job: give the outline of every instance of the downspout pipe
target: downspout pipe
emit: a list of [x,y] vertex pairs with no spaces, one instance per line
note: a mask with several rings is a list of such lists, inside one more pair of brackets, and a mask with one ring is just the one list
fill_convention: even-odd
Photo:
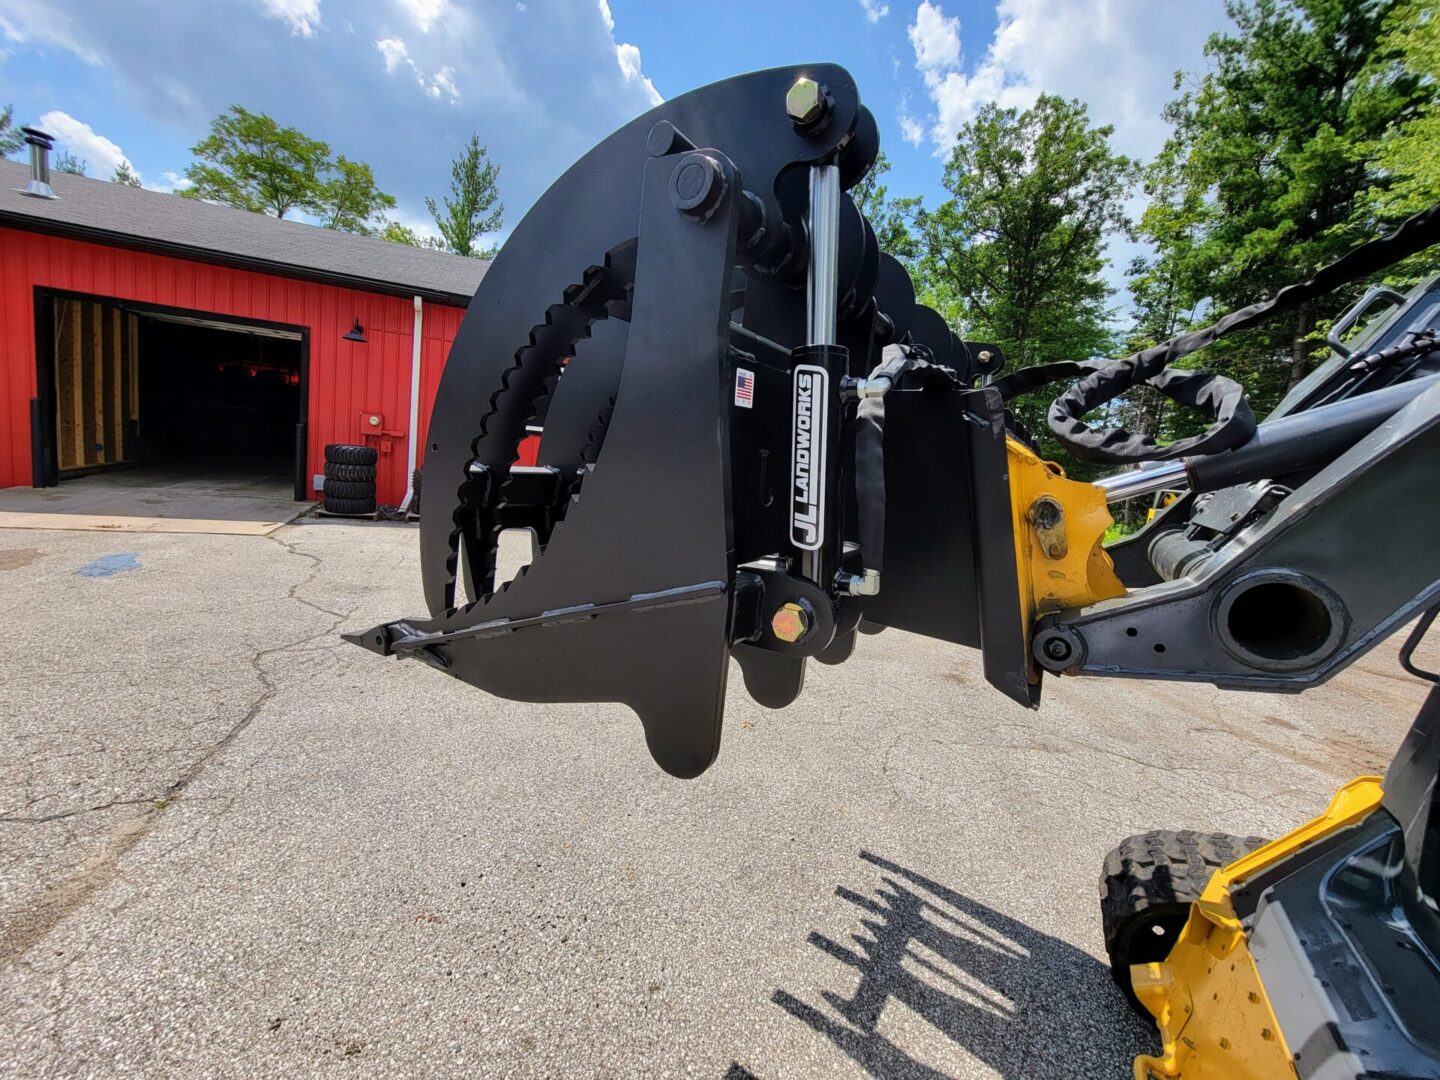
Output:
[[423,299],[417,294],[413,299],[414,310],[412,340],[412,360],[407,447],[406,491],[400,506],[402,512],[408,511],[414,496],[414,479],[418,458],[419,435],[418,426],[420,408],[423,313]]

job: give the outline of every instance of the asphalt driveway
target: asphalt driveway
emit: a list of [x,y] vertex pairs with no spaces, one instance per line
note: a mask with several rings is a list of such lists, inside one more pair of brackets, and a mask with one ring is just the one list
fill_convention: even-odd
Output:
[[852,663],[814,669],[802,701],[778,714],[751,704],[734,678],[720,763],[697,781],[672,780],[650,763],[636,718],[620,706],[525,706],[485,697],[419,664],[383,660],[339,641],[338,633],[421,610],[414,529],[305,520],[264,537],[0,530],[0,611],[10,632],[0,676],[0,1073],[16,1076],[277,1076],[1124,1077],[1151,1035],[1124,1007],[1103,966],[1095,883],[1105,850],[1135,830],[1181,826],[1275,835],[1317,812],[1344,779],[1384,767],[1423,695],[1385,646],[1337,681],[1301,698],[1240,695],[1203,687],[1052,679],[1036,714],[987,689],[972,654],[894,632],[863,640]]

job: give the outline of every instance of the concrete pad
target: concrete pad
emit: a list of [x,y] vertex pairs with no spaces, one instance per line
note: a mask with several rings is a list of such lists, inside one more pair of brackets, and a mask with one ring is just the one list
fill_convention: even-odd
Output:
[[[637,718],[618,705],[535,706],[492,699],[418,663],[381,659],[336,636],[422,609],[414,528],[307,520],[263,537],[0,532],[0,615],[22,630],[0,669],[0,1075],[185,1077],[402,1076],[1122,1078],[1155,1038],[1126,1008],[1105,970],[1095,886],[1105,851],[1143,828],[1188,827],[1274,836],[1318,813],[1346,778],[1384,768],[1428,688],[1396,667],[1393,641],[1326,686],[1294,698],[1173,684],[1052,678],[1038,713],[1007,702],[985,684],[975,654],[893,631],[863,639],[852,662],[811,670],[805,696],[781,713],[751,703],[733,671],[720,762],[694,782],[665,777],[648,758]],[[1426,644],[1420,662],[1434,669],[1440,649]]]
[[53,488],[13,488],[0,490],[0,529],[44,529],[160,533],[194,533],[240,535],[266,535],[306,512],[312,504],[294,501],[290,485],[282,478],[195,474],[191,472],[145,468],[110,472],[68,480]]

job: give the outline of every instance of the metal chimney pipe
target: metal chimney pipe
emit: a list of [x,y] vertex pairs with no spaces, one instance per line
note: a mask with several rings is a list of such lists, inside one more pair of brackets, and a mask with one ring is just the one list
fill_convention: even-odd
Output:
[[22,127],[22,132],[30,149],[30,179],[25,188],[19,189],[21,193],[34,197],[51,199],[58,198],[50,186],[49,153],[53,146],[53,137],[37,128]]

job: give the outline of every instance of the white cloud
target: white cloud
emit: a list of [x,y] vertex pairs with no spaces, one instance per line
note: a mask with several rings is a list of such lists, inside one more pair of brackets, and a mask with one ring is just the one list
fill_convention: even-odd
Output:
[[[932,133],[939,154],[949,149],[961,124],[973,116],[983,102],[993,100],[1008,104],[1027,104],[1034,99],[1036,90],[1023,82],[1018,88],[1007,86],[1004,68],[990,56],[974,74],[968,76],[959,70],[961,61],[960,21],[958,17],[945,15],[942,6],[923,0],[907,33],[914,52],[916,69],[921,74],[936,112]],[[902,126],[909,141],[915,126]],[[1001,0],[1002,10],[1009,0]]]
[[442,94],[448,98],[452,104],[460,101],[460,93],[454,81],[455,70],[449,66],[445,66],[436,71],[426,89],[431,97],[440,98]]
[[408,54],[408,50],[402,38],[386,38],[375,40],[374,45],[381,54],[386,73],[391,74],[403,63],[408,64],[413,68],[414,64]]
[[312,37],[321,24],[321,0],[260,0],[263,12],[268,16],[284,22],[290,27],[292,35],[307,37]]
[[632,81],[643,76],[641,68],[641,56],[638,47],[632,44],[626,43],[616,45],[616,55],[622,74],[627,81]]
[[664,99],[658,92],[650,79],[643,74],[641,54],[638,47],[630,43],[614,43],[613,35],[615,24],[612,12],[607,0],[597,0],[597,5],[607,32],[610,34],[617,63],[625,82],[641,87],[650,108],[663,103]]
[[649,78],[643,74],[640,49],[629,42],[615,45],[616,58],[625,81],[633,83],[638,82],[643,88],[651,106],[660,105],[664,100]]
[[1197,70],[1204,68],[1203,44],[1209,34],[1228,25],[1222,0],[1189,0],[1182,4],[1135,0],[998,0],[996,30],[981,59],[968,75],[960,69],[958,19],[946,18],[939,6],[924,0],[909,31],[917,65],[935,109],[932,136],[940,153],[949,150],[959,126],[990,100],[1008,107],[1027,107],[1041,91],[1082,99],[1096,122],[1115,125],[1115,147],[1136,157],[1153,157],[1169,130],[1160,116],[1163,107],[1174,95],[1172,80],[1176,69]]
[[73,53],[88,64],[99,65],[103,62],[100,53],[78,37],[69,15],[61,11],[49,0],[0,0],[0,34],[8,41],[18,45],[30,43],[56,45]]
[[376,40],[374,45],[381,55],[386,74],[393,74],[403,66],[409,71],[425,94],[434,99],[447,98],[452,104],[460,102],[461,95],[455,80],[455,68],[449,65],[440,66],[431,76],[427,76],[420,66],[410,54],[404,39],[393,37]]
[[120,147],[110,139],[94,131],[91,126],[62,111],[53,110],[44,114],[40,119],[41,128],[54,135],[58,143],[76,157],[86,162],[92,174],[102,179],[109,179],[122,162],[128,165],[129,161]]
[[875,23],[889,14],[890,10],[889,5],[876,0],[858,0],[868,22]]
[[960,56],[959,17],[945,17],[942,7],[923,0],[916,10],[915,21],[908,28],[907,33],[916,57],[916,67],[927,80],[959,65]]
[[925,133],[923,125],[915,118],[909,114],[908,110],[902,107],[897,117],[902,132],[902,136],[905,141],[918,148],[924,140]]
[[142,185],[149,190],[165,193],[174,193],[194,185],[192,180],[172,170],[167,170],[162,173],[164,181],[160,183],[152,183]]
[[437,22],[448,6],[446,0],[397,0],[398,6],[404,10],[414,21],[422,33],[428,33],[433,25]]

